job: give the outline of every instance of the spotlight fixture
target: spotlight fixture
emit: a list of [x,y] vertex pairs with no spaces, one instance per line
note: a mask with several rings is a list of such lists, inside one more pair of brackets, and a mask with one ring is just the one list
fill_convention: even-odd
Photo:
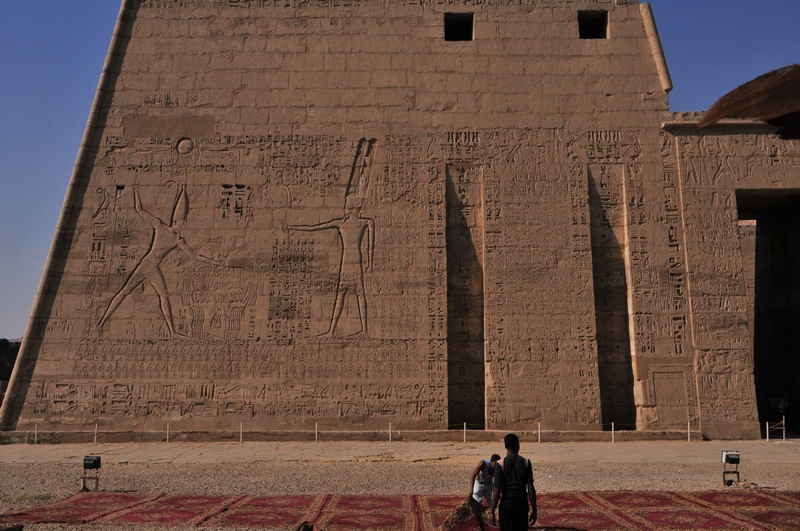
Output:
[[740,451],[723,451],[722,453],[721,460],[723,464],[723,484],[726,486],[730,486],[734,483],[733,479],[728,479],[735,476],[737,484],[740,480],[738,466],[740,462]]
[[[94,483],[94,489],[96,492],[99,488],[99,479],[101,464],[101,456],[85,456],[83,459],[83,475],[81,479],[81,491],[88,491],[87,482],[92,480]],[[94,471],[93,475],[89,475],[89,471]]]

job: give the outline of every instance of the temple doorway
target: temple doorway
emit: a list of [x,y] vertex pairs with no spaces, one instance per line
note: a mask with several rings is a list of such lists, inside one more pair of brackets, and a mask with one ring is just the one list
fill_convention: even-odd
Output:
[[748,318],[754,354],[754,372],[759,421],[763,425],[767,422],[774,424],[786,418],[787,429],[796,431],[800,425],[800,323],[800,190],[787,190],[773,191],[750,190],[737,192],[740,237],[748,302]]

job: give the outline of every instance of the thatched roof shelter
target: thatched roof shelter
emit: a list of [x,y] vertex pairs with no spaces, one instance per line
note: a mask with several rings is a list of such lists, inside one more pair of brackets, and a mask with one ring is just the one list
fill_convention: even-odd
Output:
[[724,96],[709,109],[698,125],[704,127],[725,119],[755,119],[764,121],[778,128],[779,135],[784,138],[800,139],[800,65],[796,64],[763,75],[741,86]]

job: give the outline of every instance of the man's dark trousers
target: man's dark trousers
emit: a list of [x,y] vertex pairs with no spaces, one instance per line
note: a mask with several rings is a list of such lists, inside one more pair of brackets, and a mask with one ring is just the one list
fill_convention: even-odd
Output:
[[528,511],[529,507],[527,498],[515,497],[513,498],[505,498],[501,500],[499,511],[499,522],[501,531],[528,531]]

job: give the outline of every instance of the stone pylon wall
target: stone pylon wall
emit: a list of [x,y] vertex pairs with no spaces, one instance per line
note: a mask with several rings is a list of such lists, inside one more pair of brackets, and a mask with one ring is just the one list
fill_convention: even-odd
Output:
[[[168,421],[177,430],[308,428],[315,425],[344,428],[444,429],[453,425],[498,429],[600,429],[601,423],[636,424],[639,429],[701,429],[721,423],[740,434],[753,434],[752,350],[747,335],[744,283],[717,282],[713,296],[690,279],[711,261],[689,251],[699,238],[692,230],[716,220],[702,211],[708,201],[684,169],[692,165],[682,133],[661,128],[675,118],[667,112],[668,77],[648,9],[632,1],[415,2],[390,1],[132,0],[125,4],[36,307],[2,415],[4,428],[39,424],[69,431],[98,423],[106,430],[156,430]],[[473,15],[473,41],[444,40],[445,12]],[[607,39],[580,39],[579,12],[607,11]],[[743,278],[741,262],[726,262],[738,241],[732,236],[722,277]],[[743,327],[714,328],[720,315],[745,318]],[[729,219],[725,200],[716,212]]]

